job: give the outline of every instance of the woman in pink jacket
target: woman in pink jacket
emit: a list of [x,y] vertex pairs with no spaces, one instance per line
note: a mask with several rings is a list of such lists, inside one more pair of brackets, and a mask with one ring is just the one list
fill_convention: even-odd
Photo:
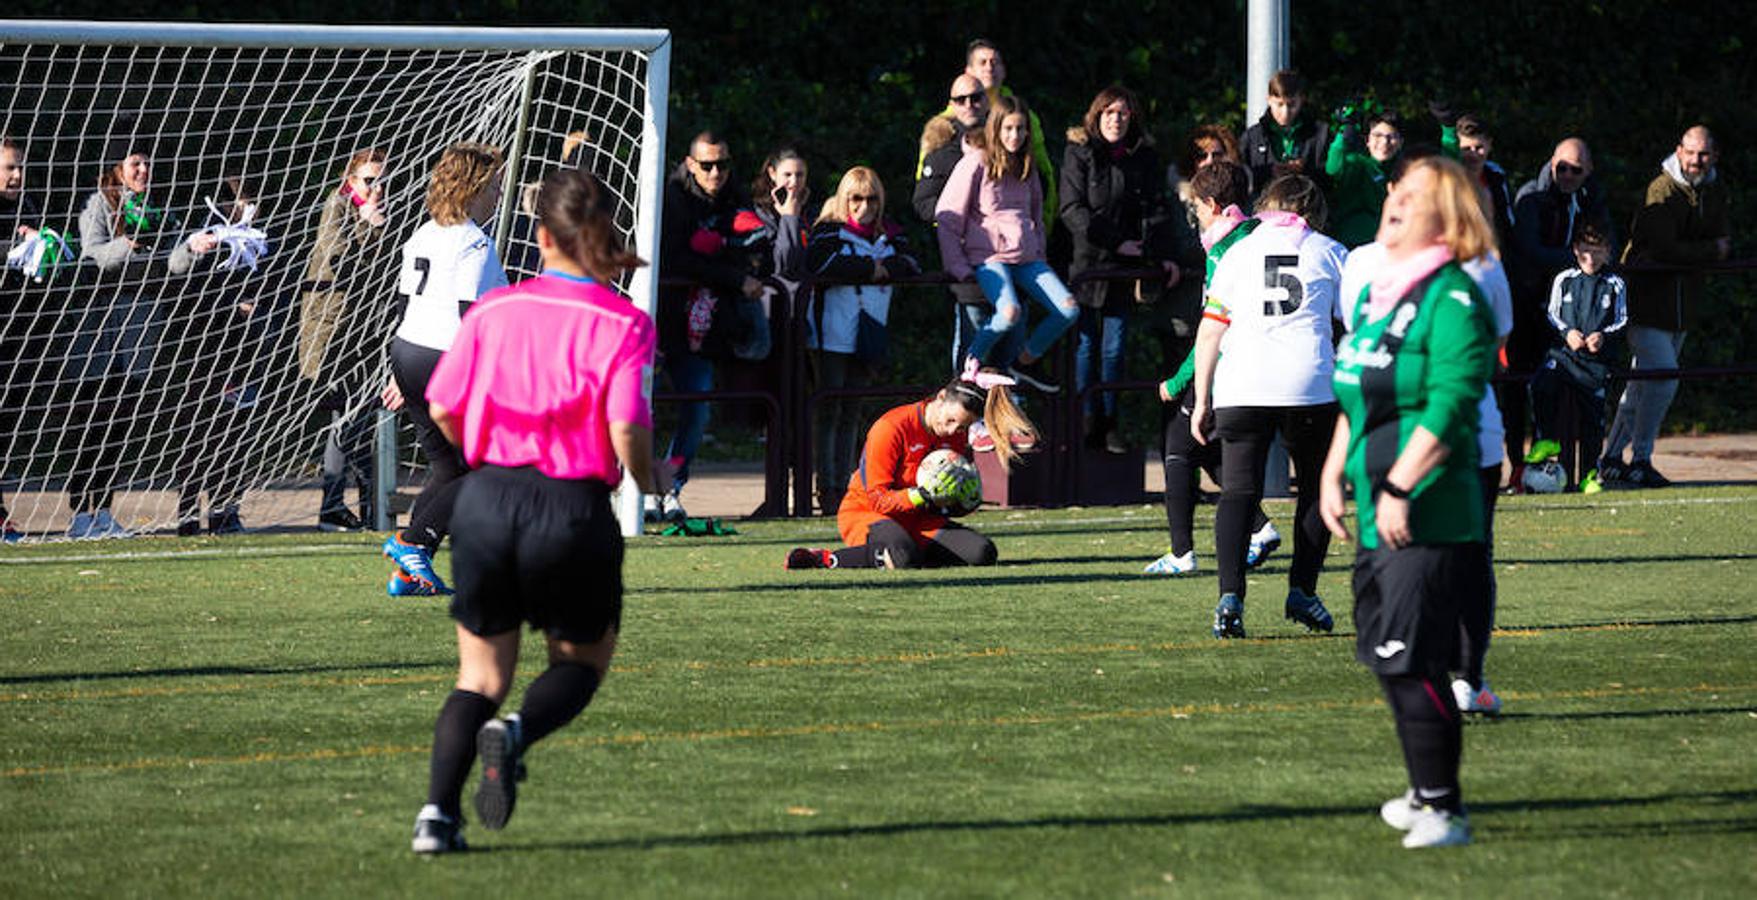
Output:
[[[1044,376],[1039,362],[1056,340],[1079,319],[1079,305],[1045,261],[1042,185],[1031,161],[1030,114],[1023,99],[998,96],[987,120],[985,150],[965,154],[954,169],[936,206],[936,223],[943,263],[949,274],[965,282],[973,276],[994,308],[993,316],[972,341],[969,353],[983,363],[1005,369],[1018,381],[1050,394],[1060,390]],[[994,360],[985,358],[1005,336],[1025,319],[1016,284],[1038,299],[1052,313],[1038,324],[1015,359]]]

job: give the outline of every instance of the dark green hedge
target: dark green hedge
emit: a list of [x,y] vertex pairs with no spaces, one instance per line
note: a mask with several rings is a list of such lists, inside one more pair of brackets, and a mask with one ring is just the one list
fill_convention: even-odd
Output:
[[[674,161],[695,131],[710,126],[730,136],[746,176],[765,149],[791,143],[807,154],[820,197],[844,168],[862,162],[885,175],[898,219],[913,219],[905,205],[921,123],[940,106],[970,37],[984,35],[1004,48],[1012,85],[1037,108],[1058,160],[1063,132],[1102,85],[1121,80],[1148,101],[1152,129],[1170,149],[1189,126],[1205,120],[1243,126],[1244,4],[1117,0],[1048,5],[951,0],[904,3],[717,2],[509,0],[410,3],[391,0],[370,7],[375,21],[492,24],[550,23],[661,26],[675,33],[669,137]],[[1495,156],[1520,182],[1531,176],[1563,135],[1578,134],[1591,142],[1620,224],[1626,225],[1645,185],[1687,124],[1707,121],[1723,145],[1722,173],[1734,190],[1736,256],[1755,255],[1741,217],[1755,198],[1751,149],[1757,138],[1748,110],[1757,90],[1752,19],[1728,5],[1626,0],[1616,2],[1371,4],[1352,0],[1302,0],[1293,4],[1294,63],[1314,82],[1314,102],[1323,107],[1367,90],[1427,128],[1423,101],[1437,93],[1487,117],[1497,132]],[[1716,278],[1712,329],[1691,337],[1684,353],[1691,364],[1718,364],[1751,359],[1757,320],[1751,275]],[[20,13],[59,17],[240,18],[241,7],[212,0],[171,3],[29,0]],[[1757,428],[1757,401],[1747,382],[1687,387],[1671,420],[1676,427]],[[935,292],[916,292],[900,299],[898,346],[922,348],[902,363],[938,373],[950,315]],[[267,0],[249,7],[249,17],[359,21],[360,5],[332,0]],[[1143,345],[1130,374],[1147,377],[1153,365]]]

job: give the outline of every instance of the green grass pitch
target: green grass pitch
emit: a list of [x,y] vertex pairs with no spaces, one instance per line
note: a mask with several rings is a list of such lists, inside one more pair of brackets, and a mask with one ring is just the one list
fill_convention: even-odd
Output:
[[[785,549],[833,540],[827,521],[749,523],[732,539],[639,539],[628,551],[625,629],[615,669],[586,715],[532,752],[518,813],[504,832],[467,829],[473,852],[429,861],[409,854],[410,821],[423,798],[432,721],[454,673],[453,629],[439,601],[385,597],[388,568],[369,537],[280,536],[0,548],[0,896],[317,897],[443,896],[752,897],[901,896],[1757,896],[1757,487],[1507,499],[1498,517],[1499,630],[1487,664],[1507,714],[1466,727],[1464,782],[1478,841],[1468,848],[1411,853],[1376,819],[1377,804],[1404,788],[1400,754],[1374,680],[1353,661],[1346,547],[1334,547],[1320,589],[1339,621],[1335,636],[1309,636],[1281,618],[1286,549],[1253,575],[1245,641],[1220,643],[1207,636],[1215,593],[1208,531],[1197,531],[1203,574],[1171,580],[1137,574],[1166,543],[1156,507],[983,513],[970,520],[996,537],[1003,561],[996,569],[925,572],[783,572]],[[540,669],[540,644],[527,638],[521,685]],[[1290,507],[1271,509],[1286,534]]]

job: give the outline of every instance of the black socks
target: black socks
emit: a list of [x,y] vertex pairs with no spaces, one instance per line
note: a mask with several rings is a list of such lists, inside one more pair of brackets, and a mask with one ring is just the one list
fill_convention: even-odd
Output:
[[1411,786],[1416,791],[1416,803],[1455,813],[1462,812],[1463,806],[1458,779],[1462,746],[1461,718],[1448,687],[1438,680],[1410,676],[1381,676],[1388,702],[1393,712]]
[[436,721],[431,763],[428,803],[437,806],[443,814],[460,822],[462,789],[476,756],[476,735],[481,726],[493,717],[499,705],[479,693],[454,689],[447,698]]
[[588,666],[572,662],[558,662],[551,665],[526,690],[519,714],[522,747],[527,747],[564,726],[580,714],[590,702],[601,680],[597,671]]

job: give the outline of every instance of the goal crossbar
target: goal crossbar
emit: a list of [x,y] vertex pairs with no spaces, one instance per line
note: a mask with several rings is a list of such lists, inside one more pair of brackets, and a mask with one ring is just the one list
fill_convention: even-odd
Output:
[[69,20],[0,20],[0,43],[123,44],[149,46],[388,49],[533,51],[585,49],[653,52],[669,45],[670,31],[660,29],[545,28],[488,28],[409,26],[342,26],[320,25],[108,22]]

